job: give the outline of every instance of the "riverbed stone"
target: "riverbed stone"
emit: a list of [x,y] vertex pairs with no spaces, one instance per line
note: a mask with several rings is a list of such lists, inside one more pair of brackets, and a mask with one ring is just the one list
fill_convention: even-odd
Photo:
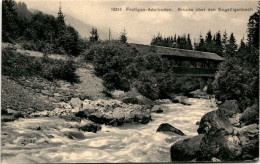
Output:
[[53,93],[54,97],[59,97],[63,96],[59,93],[54,93],[54,95]]
[[52,93],[50,91],[46,90],[41,90],[41,93],[48,96],[52,96]]
[[164,124],[161,124],[158,128],[156,132],[169,133],[177,134],[183,136],[185,135],[182,131],[178,129],[167,123],[162,123]]
[[158,99],[160,100],[157,100],[156,99],[155,104],[159,105],[164,104],[169,104],[174,103],[169,99]]
[[76,98],[72,98],[70,101],[70,105],[74,108],[80,108],[82,104],[82,102],[78,97]]
[[198,135],[187,139],[181,140],[177,142],[173,145],[171,147],[170,152],[172,161],[190,161],[198,157],[200,153],[200,144],[202,139],[204,135]]

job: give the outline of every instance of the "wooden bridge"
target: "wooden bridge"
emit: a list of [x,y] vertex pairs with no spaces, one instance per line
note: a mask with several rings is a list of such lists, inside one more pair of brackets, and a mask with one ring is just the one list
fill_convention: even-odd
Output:
[[155,52],[160,55],[164,58],[166,58],[170,60],[172,67],[174,73],[179,76],[193,76],[209,78],[214,78],[219,63],[224,60],[223,58],[214,53],[205,52],[199,51],[189,50],[174,48],[158,46],[154,46],[137,44],[132,44],[132,43],[129,45],[133,46],[138,49],[142,52],[148,53],[152,51]]

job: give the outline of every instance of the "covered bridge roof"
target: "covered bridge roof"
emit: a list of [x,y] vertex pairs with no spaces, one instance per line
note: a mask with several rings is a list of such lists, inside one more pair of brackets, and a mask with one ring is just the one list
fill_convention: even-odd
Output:
[[136,48],[142,52],[147,52],[154,47],[155,47],[155,51],[160,55],[165,56],[172,56],[188,58],[206,59],[209,60],[223,61],[224,59],[218,55],[214,53],[198,51],[181,49],[168,47],[156,46],[146,45],[130,43],[130,45]]

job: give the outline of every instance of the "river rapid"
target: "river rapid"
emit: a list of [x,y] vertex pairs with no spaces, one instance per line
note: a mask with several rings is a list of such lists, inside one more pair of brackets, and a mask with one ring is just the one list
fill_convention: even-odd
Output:
[[[192,136],[197,135],[197,127],[196,122],[200,120],[203,115],[208,112],[216,109],[215,99],[201,99],[189,98],[188,101],[191,105],[190,106],[179,104],[166,104],[163,113],[153,113],[151,122],[144,125],[140,124],[125,124],[119,127],[115,127],[102,125],[102,129],[96,133],[86,132],[82,132],[86,137],[86,139],[80,140],[67,138],[63,133],[67,131],[75,130],[79,123],[67,122],[62,119],[55,117],[30,118],[20,119],[13,122],[4,123],[2,126],[1,142],[2,146],[2,163],[51,163],[92,162],[98,163],[111,162],[170,162],[170,147],[177,141]],[[182,131],[182,132],[188,136],[170,135],[155,132],[161,123],[168,123]],[[84,124],[83,120],[80,124]],[[40,125],[41,129],[37,129]]]

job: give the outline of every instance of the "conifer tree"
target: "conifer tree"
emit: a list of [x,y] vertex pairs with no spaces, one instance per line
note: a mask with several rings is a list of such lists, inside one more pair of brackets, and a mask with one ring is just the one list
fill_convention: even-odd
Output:
[[187,38],[186,49],[191,50],[192,50],[192,45],[190,37],[190,34],[188,34]]
[[90,39],[89,37],[90,42],[97,42],[99,40],[99,36],[97,30],[98,29],[93,27],[90,33],[91,33]]
[[216,34],[216,37],[214,42],[215,44],[215,48],[214,52],[221,56],[223,56],[223,46],[222,45],[221,34],[219,30]]
[[226,52],[226,47],[228,40],[227,34],[226,29],[223,35],[222,41],[223,53],[224,55]]
[[239,50],[239,52],[243,50],[244,48],[245,50],[246,45],[244,41],[244,36],[241,40],[239,48],[238,52]]
[[226,46],[226,54],[225,52],[226,57],[230,57],[235,56],[237,48],[236,40],[233,33],[231,33],[230,37]]
[[121,32],[120,40],[122,43],[126,43],[127,42],[127,38],[126,33],[127,35],[125,28],[124,29],[122,33]]
[[58,25],[58,26],[62,27],[65,26],[65,18],[64,20],[65,17],[62,12],[62,8],[60,3],[59,10],[57,19]]
[[208,33],[206,35],[205,43],[209,43],[208,44],[212,42],[212,36],[211,31],[208,31]]
[[17,13],[14,7],[15,5],[15,1],[11,0],[4,0],[2,3],[2,31],[3,41],[10,41],[10,39],[14,39],[14,38],[18,37],[19,33],[19,28],[17,24],[19,22],[17,22],[18,20]]

